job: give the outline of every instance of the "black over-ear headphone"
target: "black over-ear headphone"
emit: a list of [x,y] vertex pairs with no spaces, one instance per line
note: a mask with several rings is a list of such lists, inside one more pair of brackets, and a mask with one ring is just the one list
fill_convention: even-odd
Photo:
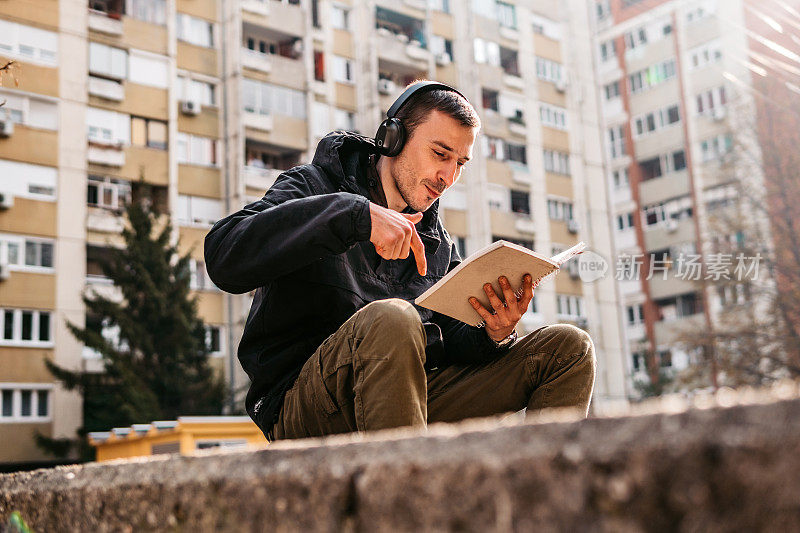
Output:
[[401,152],[406,140],[406,131],[401,121],[394,117],[400,109],[409,98],[416,93],[425,90],[429,90],[442,89],[452,91],[460,95],[466,99],[466,97],[453,87],[438,82],[430,81],[424,81],[415,83],[408,87],[392,105],[387,113],[387,118],[380,125],[375,137],[375,147],[377,152],[383,156],[392,157],[396,156]]

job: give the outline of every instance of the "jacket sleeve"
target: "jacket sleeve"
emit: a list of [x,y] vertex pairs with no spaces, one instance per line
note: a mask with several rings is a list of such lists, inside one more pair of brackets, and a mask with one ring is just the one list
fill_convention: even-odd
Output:
[[233,293],[244,293],[264,285],[281,276],[305,266],[325,256],[343,253],[357,242],[369,239],[371,231],[369,200],[365,197],[347,192],[320,194],[315,192],[306,174],[313,171],[296,167],[281,174],[262,199],[217,222],[205,237],[204,254],[207,271],[212,281],[221,289]]
[[[451,317],[435,312],[431,320],[441,328],[446,360],[451,364],[475,364],[484,363],[494,360],[508,352],[509,347],[498,348],[483,328],[468,325]],[[457,248],[451,240],[451,257],[447,272],[456,267],[461,261]],[[471,295],[464,295],[465,299]]]

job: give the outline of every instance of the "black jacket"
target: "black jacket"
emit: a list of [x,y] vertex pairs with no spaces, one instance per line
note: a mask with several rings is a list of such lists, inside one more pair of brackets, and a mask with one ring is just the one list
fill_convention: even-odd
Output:
[[[438,200],[428,209],[416,227],[426,250],[427,275],[419,276],[413,254],[404,260],[383,260],[369,240],[371,232],[367,179],[367,159],[375,146],[371,139],[353,133],[333,132],[320,141],[311,165],[302,165],[283,172],[262,199],[217,222],[205,238],[205,259],[209,276],[220,289],[236,294],[256,290],[237,355],[252,383],[246,401],[247,412],[267,435],[279,413],[285,391],[292,385],[305,361],[313,354],[317,347],[359,309],[375,300],[397,297],[411,302],[461,261],[457,249],[438,217]],[[427,334],[426,367],[489,361],[508,350],[496,348],[483,330],[417,306]],[[407,207],[405,213],[415,212]]]

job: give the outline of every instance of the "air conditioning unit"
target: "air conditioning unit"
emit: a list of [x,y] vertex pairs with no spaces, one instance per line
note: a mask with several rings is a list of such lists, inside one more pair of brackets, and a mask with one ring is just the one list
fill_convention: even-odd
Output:
[[181,112],[186,115],[190,115],[194,116],[198,115],[201,111],[201,103],[197,100],[185,100],[181,102]]
[[569,232],[574,234],[578,232],[579,230],[579,225],[578,221],[574,219],[570,219],[567,223],[567,228]]
[[665,222],[665,227],[667,231],[671,233],[677,231],[678,227],[678,223],[675,219],[671,218],[668,218]]
[[10,275],[10,271],[9,264],[4,262],[5,263],[0,263],[0,280],[5,280],[9,279]]
[[12,193],[4,192],[0,192],[0,209],[9,209],[14,206],[14,196]]
[[568,267],[568,272],[571,279],[579,279],[580,275],[579,268],[570,267],[569,269]]
[[396,87],[394,82],[392,80],[383,78],[378,81],[378,89],[379,93],[384,94],[390,94],[394,93]]
[[576,319],[575,324],[577,327],[585,330],[588,329],[588,321],[585,317],[581,317]]
[[451,55],[445,52],[444,52],[437,54],[435,59],[438,66],[445,66],[450,64],[452,61]]
[[725,119],[726,117],[726,109],[723,107],[716,107],[713,111],[713,119],[716,121],[721,121]]
[[566,92],[567,86],[567,84],[565,80],[561,79],[557,81],[556,80],[555,86],[556,90],[561,93],[562,93]]
[[9,137],[13,134],[14,130],[14,124],[9,117],[0,118],[0,137]]

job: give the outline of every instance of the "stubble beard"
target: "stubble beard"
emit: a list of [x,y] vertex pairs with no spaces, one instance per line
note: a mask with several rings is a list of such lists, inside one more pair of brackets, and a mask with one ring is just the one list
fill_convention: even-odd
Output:
[[[420,205],[414,200],[414,191],[416,187],[420,185],[415,179],[413,170],[406,165],[404,161],[399,160],[391,175],[395,183],[396,188],[404,202],[415,211],[420,212],[424,212],[431,206],[427,203]],[[427,188],[425,190],[427,195]]]

